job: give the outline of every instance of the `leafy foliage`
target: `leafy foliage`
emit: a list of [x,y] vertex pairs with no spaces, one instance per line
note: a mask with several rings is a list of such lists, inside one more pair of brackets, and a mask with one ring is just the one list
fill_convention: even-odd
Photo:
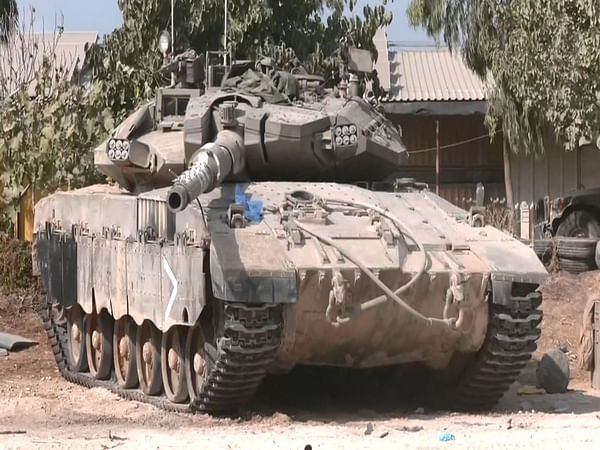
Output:
[[89,97],[94,94],[76,86],[63,85],[49,95],[39,95],[31,99],[25,90],[4,103],[0,115],[0,160],[3,166],[3,172],[0,176],[0,183],[3,187],[1,202],[16,207],[21,194],[29,184],[50,192],[62,187],[76,188],[100,179],[93,165],[93,148],[112,126],[111,118],[100,110],[97,115],[91,114]]
[[14,26],[18,13],[16,2],[16,0],[3,0],[0,3],[0,43],[6,42],[10,31]]
[[597,0],[518,0],[499,2],[495,0],[412,0],[408,12],[412,24],[424,26],[432,36],[441,36],[453,48],[461,51],[467,64],[481,76],[493,79],[492,103],[488,116],[488,123],[493,129],[501,120],[505,136],[513,150],[544,152],[548,135],[569,150],[577,147],[581,137],[595,138],[600,128],[600,5]]
[[4,169],[0,179],[4,189],[4,200],[8,203],[17,199],[28,183],[40,187],[47,191],[52,191],[62,186],[79,187],[95,179],[92,150],[99,140],[113,125],[107,112],[95,110],[96,102],[90,100],[95,91],[64,83],[59,85],[48,94],[44,92],[44,78],[49,76],[41,71],[39,75],[35,95],[31,98],[27,90],[23,90],[4,101],[0,113],[0,159]]
[[[0,205],[4,205],[0,220],[5,232],[9,225],[6,218],[13,216],[13,209],[18,205],[21,194],[30,184],[38,190],[50,192],[62,187],[78,187],[97,180],[98,176],[93,163],[93,149],[113,125],[110,113],[98,99],[98,86],[79,86],[70,82],[72,68],[68,62],[58,61],[55,48],[61,34],[49,40],[36,37],[28,26],[24,25],[17,29],[0,52],[0,56],[22,54],[27,55],[30,62],[27,70],[19,65],[16,70],[0,71]],[[34,27],[32,17],[29,27]]]

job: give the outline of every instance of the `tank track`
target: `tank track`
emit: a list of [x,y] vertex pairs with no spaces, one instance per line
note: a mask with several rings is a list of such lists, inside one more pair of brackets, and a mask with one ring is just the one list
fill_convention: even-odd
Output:
[[488,329],[483,347],[461,377],[450,396],[449,405],[453,409],[468,411],[479,411],[492,409],[516,379],[532,356],[541,333],[542,312],[539,308],[542,301],[542,293],[535,291],[536,285],[522,284],[513,284],[513,292],[507,305],[490,304]]
[[148,396],[136,389],[124,389],[118,386],[114,372],[109,380],[97,380],[88,373],[79,373],[71,371],[68,364],[68,345],[66,328],[60,319],[56,317],[54,305],[48,301],[48,296],[43,295],[39,304],[39,311],[60,373],[68,381],[88,388],[102,387],[126,399],[150,404],[165,411],[187,413],[198,411],[207,413],[232,412],[244,405],[254,394],[266,373],[269,364],[274,360],[279,345],[281,333],[281,311],[279,305],[262,305],[224,304],[224,336],[217,345],[218,349],[211,361],[209,374],[201,394],[188,404],[176,404],[161,396]]
[[190,406],[194,410],[209,412],[230,410],[246,403],[254,395],[266,373],[268,366],[275,358],[279,347],[281,335],[281,308],[275,305],[251,306],[237,304],[225,303],[224,308],[225,319],[224,326],[224,336],[219,340],[215,355],[208,355],[210,371],[199,396],[191,402]]

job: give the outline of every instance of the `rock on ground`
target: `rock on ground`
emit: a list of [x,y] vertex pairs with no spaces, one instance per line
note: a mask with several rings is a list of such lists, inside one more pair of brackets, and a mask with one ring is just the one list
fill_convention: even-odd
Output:
[[537,368],[537,376],[539,385],[549,393],[562,393],[566,392],[569,382],[569,378],[570,374],[569,369],[569,360],[567,355],[561,350],[552,350],[543,356]]

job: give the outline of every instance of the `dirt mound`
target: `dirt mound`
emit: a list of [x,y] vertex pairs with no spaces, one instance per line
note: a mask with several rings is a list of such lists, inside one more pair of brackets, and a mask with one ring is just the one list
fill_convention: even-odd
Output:
[[589,298],[600,298],[600,271],[595,271],[574,275],[562,272],[554,275],[542,288],[543,296],[542,308],[544,315],[541,338],[538,342],[538,349],[534,357],[539,360],[545,352],[558,348],[566,349],[570,362],[571,380],[580,381],[588,381],[590,376],[589,372],[584,371],[577,366],[577,350],[584,309]]

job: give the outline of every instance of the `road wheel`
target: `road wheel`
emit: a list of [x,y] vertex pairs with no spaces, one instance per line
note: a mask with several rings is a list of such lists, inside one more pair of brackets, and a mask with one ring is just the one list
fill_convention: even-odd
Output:
[[113,343],[114,365],[117,382],[121,388],[128,389],[137,387],[138,383],[138,379],[136,359],[136,335],[137,327],[133,320],[129,316],[125,316],[116,321],[114,328]]
[[86,326],[86,344],[88,365],[90,373],[97,379],[105,380],[109,378],[111,373],[113,356],[112,351],[113,323],[112,319],[107,312],[103,311],[98,315],[94,310],[92,314],[87,315]]
[[161,363],[163,383],[165,393],[168,399],[175,403],[182,403],[188,399],[188,388],[186,379],[185,360],[186,328],[175,326],[163,333],[161,349]]
[[69,369],[75,372],[86,372],[88,368],[86,345],[86,340],[85,336],[86,330],[85,326],[86,322],[85,318],[85,314],[80,306],[76,303],[67,313],[68,352],[68,357]]
[[161,332],[149,321],[144,321],[138,329],[136,340],[136,362],[140,388],[147,395],[156,395],[160,393],[162,388],[161,363]]
[[600,221],[591,213],[584,210],[575,210],[562,219],[557,229],[556,235],[562,237],[570,237],[593,238],[600,239]]
[[199,323],[189,330],[186,341],[185,352],[185,360],[184,358],[186,379],[189,395],[192,400],[198,398],[202,391],[207,378],[209,368],[207,355],[205,351],[205,341],[201,327]]

